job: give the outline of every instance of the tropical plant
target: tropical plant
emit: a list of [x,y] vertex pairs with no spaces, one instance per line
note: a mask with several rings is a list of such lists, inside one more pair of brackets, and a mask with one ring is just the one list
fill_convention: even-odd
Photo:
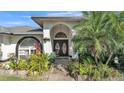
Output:
[[18,71],[19,70],[26,70],[27,69],[27,65],[26,60],[22,59],[20,59],[17,64]]
[[50,55],[48,57],[48,59],[50,63],[54,63],[55,62],[56,54],[54,52],[50,53]]
[[99,64],[98,66],[93,69],[93,74],[92,79],[95,80],[103,80],[107,78],[117,77],[121,74],[118,72],[119,71],[113,68],[108,66],[109,65],[103,64]]
[[77,34],[74,36],[73,41],[75,50],[81,51],[79,52],[83,54],[85,53],[89,53],[94,59],[97,65],[99,64],[99,62],[103,61],[102,59],[101,61],[101,54],[104,58],[103,53],[107,59],[102,58],[104,60],[107,65],[110,61],[113,55],[114,54],[118,52],[118,50],[122,49],[123,48],[124,36],[124,32],[122,27],[124,27],[121,25],[124,25],[124,13],[122,12],[104,12],[100,11],[95,12],[95,11],[93,12],[83,12],[83,17],[84,15],[85,20],[81,21],[78,25],[75,26],[76,31],[77,29]]
[[10,60],[9,64],[10,68],[11,68],[15,70],[19,69],[18,68],[18,65],[15,59],[13,58],[11,59]]
[[15,70],[27,70],[27,64],[26,60],[22,59],[19,59],[17,63],[14,59],[11,59],[10,63],[9,64],[10,68],[14,69]]
[[11,59],[9,65],[11,66],[9,67],[15,70],[27,70],[29,76],[30,76],[34,74],[34,72],[38,72],[39,76],[40,75],[44,72],[48,70],[49,66],[48,68],[48,55],[43,53],[41,54],[34,54],[30,55],[29,59],[27,60],[21,59],[17,61],[19,62],[17,62],[13,59]]
[[103,64],[102,63],[97,66],[96,66],[92,64],[87,64],[88,62],[87,61],[89,60],[86,60],[84,64],[79,63],[77,62],[71,63],[68,67],[68,69],[70,73],[70,75],[76,79],[78,75],[85,76],[87,76],[87,80],[103,80],[108,78],[117,77],[120,75],[119,71],[113,68],[108,66],[109,65]]
[[38,73],[40,76],[43,72],[48,70],[48,55],[46,54],[41,53],[43,54],[36,54],[30,55],[29,60],[27,66],[28,64],[28,75],[32,75],[34,71],[38,72]]
[[70,64],[68,66],[68,70],[71,76],[74,76],[72,77],[77,78],[78,75],[86,75],[90,77],[91,77],[93,73],[93,69],[94,67],[90,59],[88,59],[83,62],[85,63],[74,62],[70,62]]
[[79,63],[77,62],[70,62],[70,64],[68,66],[68,70],[71,76],[76,77],[79,73]]

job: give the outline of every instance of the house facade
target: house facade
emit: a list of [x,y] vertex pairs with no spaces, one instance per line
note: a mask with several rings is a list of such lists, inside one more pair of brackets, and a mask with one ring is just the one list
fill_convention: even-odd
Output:
[[15,55],[18,58],[22,58],[20,57],[27,58],[30,54],[34,53],[41,51],[39,52],[44,52],[49,54],[53,52],[55,52],[57,57],[65,57],[74,56],[75,54],[74,50],[73,49],[73,44],[71,40],[76,33],[75,32],[74,26],[84,19],[81,17],[46,17],[38,16],[34,16],[30,18],[37,23],[42,28],[34,29],[31,27],[7,27],[9,28],[4,27],[0,27],[0,60],[3,61],[7,60],[11,55]]

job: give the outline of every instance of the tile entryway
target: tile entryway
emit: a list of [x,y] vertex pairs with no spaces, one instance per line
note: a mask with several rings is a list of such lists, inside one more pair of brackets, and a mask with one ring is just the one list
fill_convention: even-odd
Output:
[[60,64],[65,65],[65,66],[69,64],[69,62],[70,58],[68,57],[57,57],[55,60],[55,64]]

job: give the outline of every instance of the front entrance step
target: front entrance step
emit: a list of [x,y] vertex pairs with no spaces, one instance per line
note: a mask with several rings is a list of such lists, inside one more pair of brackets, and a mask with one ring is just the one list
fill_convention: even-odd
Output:
[[57,57],[55,60],[55,64],[69,65],[68,64],[70,59],[68,58],[70,57]]

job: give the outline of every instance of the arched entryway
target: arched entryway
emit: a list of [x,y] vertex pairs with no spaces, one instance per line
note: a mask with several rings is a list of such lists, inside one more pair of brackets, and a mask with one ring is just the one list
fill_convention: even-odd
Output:
[[30,56],[28,55],[35,54],[41,52],[42,48],[41,44],[39,40],[40,39],[38,39],[35,37],[29,36],[27,36],[22,38],[17,42],[16,51],[16,56],[18,59],[22,58],[26,59]]
[[51,37],[52,41],[51,39],[53,50],[56,54],[58,56],[69,56],[69,41],[70,31],[69,27],[63,24],[58,24],[54,26],[51,30]]

